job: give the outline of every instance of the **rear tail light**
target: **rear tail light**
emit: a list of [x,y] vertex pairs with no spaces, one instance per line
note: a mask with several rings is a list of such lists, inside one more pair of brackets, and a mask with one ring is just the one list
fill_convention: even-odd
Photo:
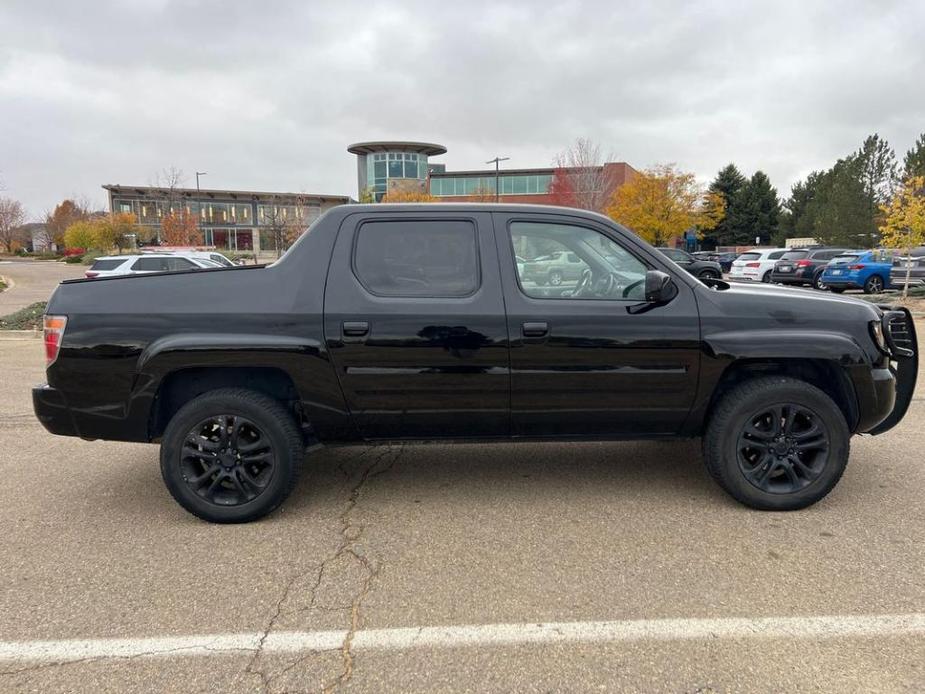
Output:
[[60,348],[67,321],[66,316],[59,316],[45,315],[43,320],[44,334],[44,342],[46,357],[46,368],[52,364],[57,358]]
[[799,260],[796,264],[797,267],[807,267],[811,265],[813,261],[807,260]]
[[850,266],[850,269],[855,270],[860,270],[865,268],[865,264],[856,264]]
[[758,262],[750,262],[745,264],[746,267],[753,267],[755,268],[760,267],[760,263]]
[[99,273],[91,271],[89,271],[89,270],[85,272],[85,277],[89,278],[93,278],[98,276]]

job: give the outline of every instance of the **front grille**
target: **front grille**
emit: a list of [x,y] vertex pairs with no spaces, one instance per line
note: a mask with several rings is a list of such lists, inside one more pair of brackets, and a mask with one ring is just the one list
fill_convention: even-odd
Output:
[[909,357],[914,356],[914,328],[911,324],[911,317],[903,311],[889,311],[884,316],[884,324],[887,341],[892,351],[896,356]]

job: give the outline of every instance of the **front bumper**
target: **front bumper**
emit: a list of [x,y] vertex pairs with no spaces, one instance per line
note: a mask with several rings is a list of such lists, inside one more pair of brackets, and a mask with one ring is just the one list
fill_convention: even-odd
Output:
[[[888,369],[877,369],[873,371],[889,371],[892,383],[887,383],[886,377],[882,377],[883,384],[874,379],[878,393],[890,389],[893,393],[893,403],[886,417],[871,426],[858,429],[874,435],[886,432],[898,424],[906,414],[913,398],[917,379],[919,362],[916,331],[911,314],[908,309],[888,306],[880,306],[884,310],[883,321],[884,331],[891,354]],[[859,406],[862,398],[859,392]]]
[[72,414],[62,393],[58,390],[46,384],[42,384],[33,388],[32,392],[34,412],[41,424],[52,434],[68,436],[79,436]]

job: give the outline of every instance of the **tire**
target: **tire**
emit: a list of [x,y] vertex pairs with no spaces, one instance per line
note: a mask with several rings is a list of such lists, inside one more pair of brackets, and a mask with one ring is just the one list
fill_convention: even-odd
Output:
[[697,275],[701,279],[719,279],[720,277],[715,271],[709,270],[704,270]]
[[563,281],[563,277],[561,272],[557,270],[554,270],[549,273],[548,280],[549,285],[554,286],[560,286]]
[[821,271],[815,274],[812,281],[812,288],[819,290],[826,290],[827,286],[822,279],[823,272]]
[[761,279],[762,283],[770,283],[771,281],[771,271],[769,270],[763,275]]
[[[162,476],[171,495],[187,511],[204,520],[215,523],[243,523],[258,519],[272,512],[287,498],[297,483],[305,448],[300,430],[291,414],[277,400],[248,389],[228,388],[208,392],[186,403],[169,422],[162,439],[160,460]],[[225,422],[235,430],[231,433],[221,433],[226,428],[219,423]],[[195,446],[183,446],[189,441],[196,441]],[[193,483],[197,476],[203,483]]]
[[[723,397],[712,413],[703,442],[704,459],[708,472],[728,494],[745,505],[760,510],[787,511],[805,508],[825,497],[839,481],[847,464],[850,446],[850,432],[842,412],[828,395],[806,382],[782,376],[756,378],[742,383]],[[790,442],[772,437],[774,431],[782,433],[779,425],[775,428],[773,415],[766,419],[762,413],[788,412],[792,423]],[[814,437],[810,425],[817,427],[822,434]],[[813,447],[815,440],[825,438],[825,444]],[[801,446],[805,450],[793,452]],[[751,431],[761,436],[753,437]]]
[[882,276],[877,275],[872,275],[864,282],[863,290],[865,294],[871,294],[880,293],[884,290],[885,286]]

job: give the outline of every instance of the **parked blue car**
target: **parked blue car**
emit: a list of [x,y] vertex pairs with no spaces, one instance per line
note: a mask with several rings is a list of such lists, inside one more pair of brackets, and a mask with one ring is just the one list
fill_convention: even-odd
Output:
[[837,294],[849,289],[862,289],[866,294],[879,293],[890,286],[890,275],[892,268],[892,258],[887,251],[879,250],[845,252],[830,261],[822,275],[822,281],[827,288]]

